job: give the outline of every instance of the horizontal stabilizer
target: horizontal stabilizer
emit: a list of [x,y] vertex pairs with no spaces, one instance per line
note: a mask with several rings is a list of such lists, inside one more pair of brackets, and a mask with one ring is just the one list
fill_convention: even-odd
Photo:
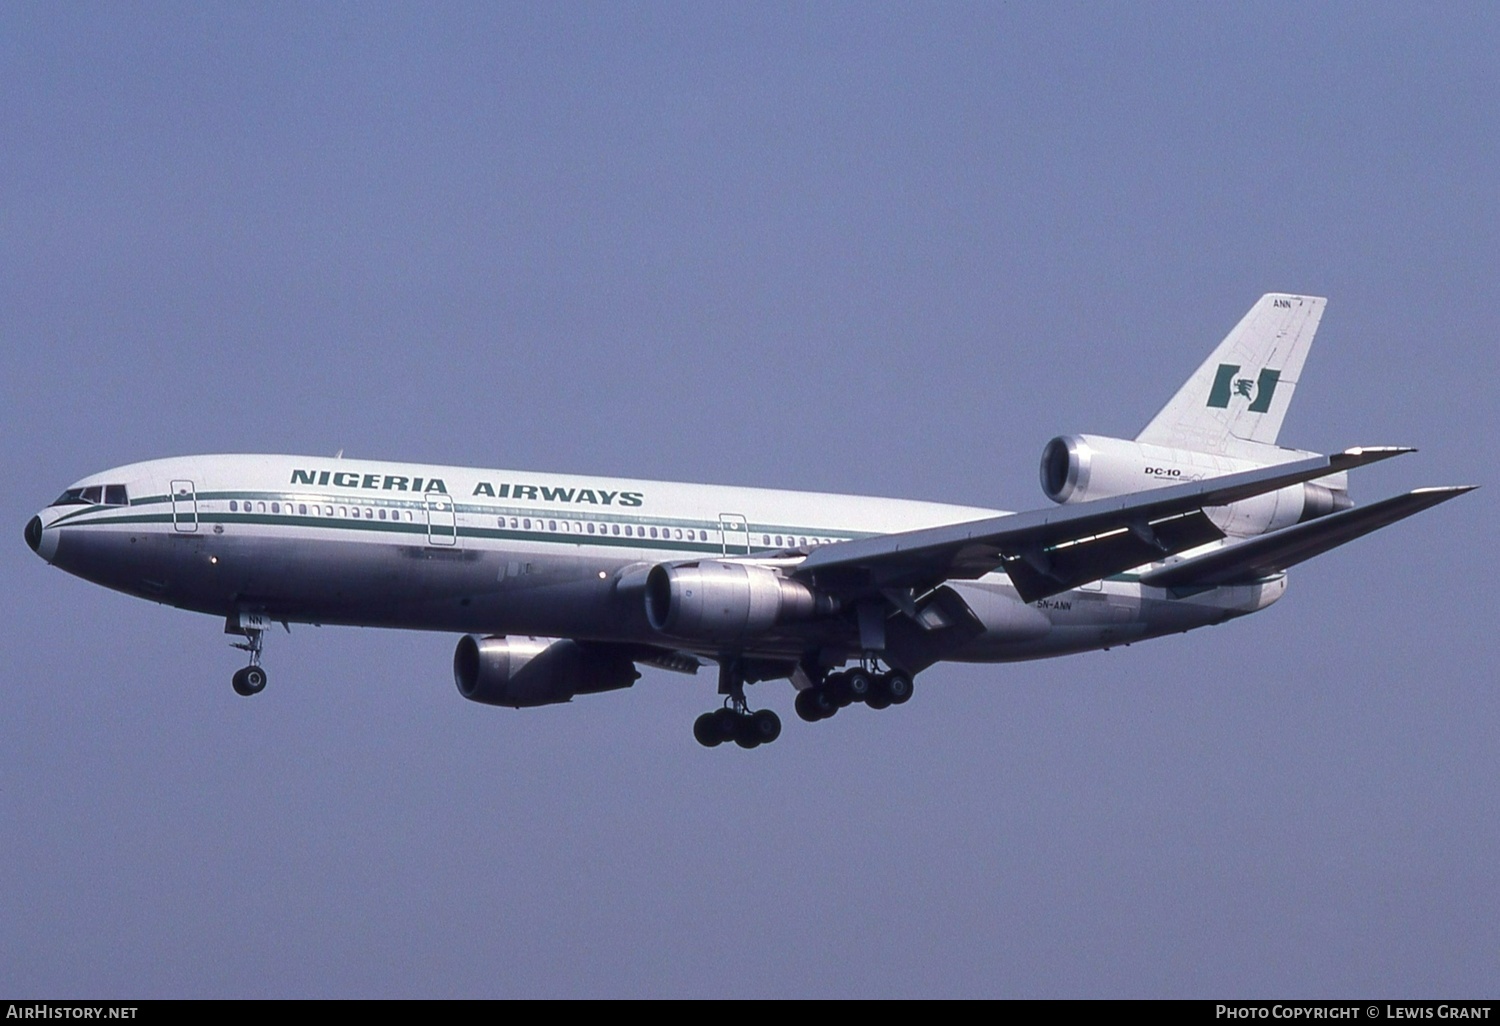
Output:
[[1140,578],[1143,585],[1176,589],[1196,589],[1253,582],[1279,572],[1360,537],[1472,490],[1474,486],[1427,487],[1365,506],[1357,507],[1212,551],[1148,573]]
[[1024,601],[1031,602],[1096,579],[1199,546],[1223,535],[1215,529],[1210,534],[1198,529],[1203,508],[1220,506],[1413,451],[1398,447],[1366,447],[1143,492],[976,521],[881,535],[816,548],[793,572],[792,576],[844,597],[909,587],[924,591],[952,579],[975,579],[1000,568],[1006,569]]

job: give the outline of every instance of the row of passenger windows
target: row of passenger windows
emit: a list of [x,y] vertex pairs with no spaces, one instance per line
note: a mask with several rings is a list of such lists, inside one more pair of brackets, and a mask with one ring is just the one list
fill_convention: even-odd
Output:
[[[530,518],[500,517],[496,519],[500,528],[547,531],[562,533],[586,533],[592,535],[607,535],[668,540],[709,542],[709,532],[705,530],[601,523],[534,519]],[[832,539],[817,537],[763,534],[762,547],[806,547],[833,543]]]
[[803,536],[763,535],[763,546],[768,548],[774,546],[778,548],[806,548],[812,546],[831,544],[833,540],[829,538],[811,537]]
[[297,515],[310,515],[331,517],[335,516],[353,519],[357,518],[413,522],[413,513],[409,510],[388,510],[384,508],[338,506],[328,505],[282,502],[273,501],[269,503],[262,501],[257,502],[229,500],[230,512],[252,512]]
[[[498,526],[502,528],[584,534],[600,536],[618,536],[683,541],[709,542],[709,534],[707,530],[574,521],[519,517],[498,517]],[[229,512],[253,512],[279,514],[320,516],[414,522],[413,511],[381,508],[340,506],[270,501],[229,500]],[[832,543],[832,539],[816,537],[762,534],[762,547],[806,547]]]
[[536,518],[498,517],[498,527],[515,529],[598,535],[607,535],[670,540],[709,541],[708,531],[692,529],[650,527],[626,524],[609,524],[592,522],[547,520]]

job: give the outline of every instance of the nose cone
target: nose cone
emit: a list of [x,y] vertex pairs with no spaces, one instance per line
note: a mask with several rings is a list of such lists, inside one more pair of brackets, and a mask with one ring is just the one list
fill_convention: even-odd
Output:
[[33,516],[28,522],[24,531],[25,540],[31,549],[50,563],[57,549],[57,530],[45,531],[40,516]]

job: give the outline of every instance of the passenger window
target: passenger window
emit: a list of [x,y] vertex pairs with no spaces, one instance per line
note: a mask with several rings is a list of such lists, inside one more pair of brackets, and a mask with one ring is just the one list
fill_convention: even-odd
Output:
[[383,507],[379,511],[379,519],[384,520],[386,519],[386,511]]
[[298,509],[299,515],[306,515],[307,511],[307,508],[305,504],[299,504]]
[[238,504],[236,500],[229,500],[229,510],[232,512],[237,512],[238,508]]
[[549,521],[549,530],[556,533],[557,527],[556,521]]
[[271,502],[271,513],[280,513],[279,503],[275,502]]
[[366,519],[373,519],[373,509],[367,507],[364,512]]
[[611,533],[617,536],[620,534],[620,525],[616,524],[611,525]]

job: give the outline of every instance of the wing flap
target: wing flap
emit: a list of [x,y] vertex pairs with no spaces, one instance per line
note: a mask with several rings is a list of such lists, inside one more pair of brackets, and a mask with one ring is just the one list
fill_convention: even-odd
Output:
[[1142,575],[1141,584],[1172,589],[1189,590],[1250,582],[1270,576],[1355,539],[1472,490],[1473,486],[1427,487],[1364,506],[1357,507],[1225,547]]
[[1185,551],[1226,537],[1204,513],[1197,511],[1149,524],[1150,534],[1122,528],[1104,535],[1033,554],[1029,553],[1004,562],[1003,566],[1024,602],[1032,602],[1133,567],[1161,559],[1166,551]]

